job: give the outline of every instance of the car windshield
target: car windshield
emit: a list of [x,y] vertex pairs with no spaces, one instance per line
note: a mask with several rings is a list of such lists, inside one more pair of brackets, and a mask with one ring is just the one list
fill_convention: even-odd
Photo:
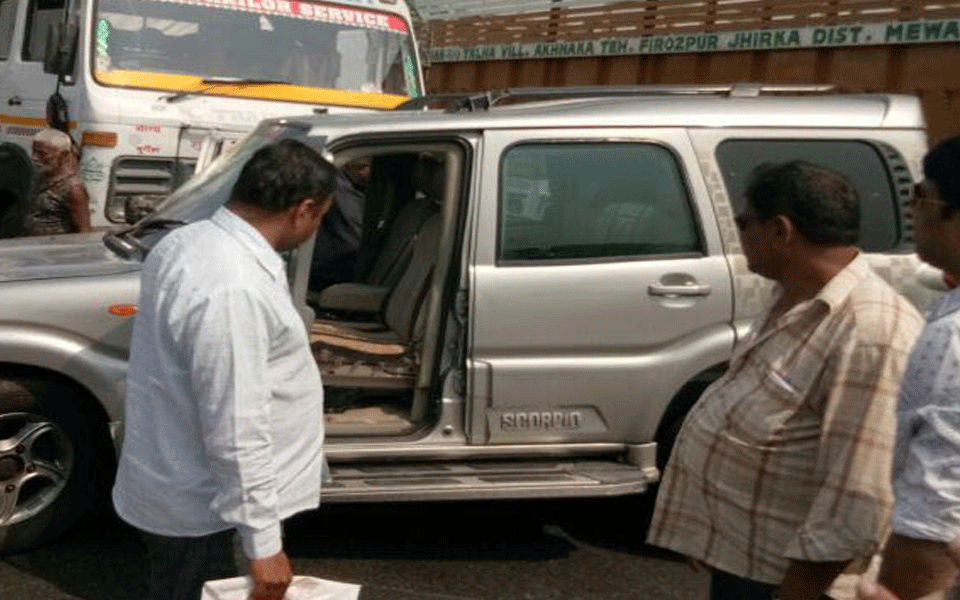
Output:
[[[419,67],[408,22],[399,15],[366,8],[307,1],[241,3],[210,0],[98,0],[95,27],[94,73],[97,80],[107,85],[312,102],[318,102],[317,89],[369,94],[369,106],[378,107],[385,101],[374,97],[385,95],[398,97],[394,104],[405,98],[420,95]],[[230,79],[248,84],[228,86]],[[249,82],[263,83],[253,87]]]

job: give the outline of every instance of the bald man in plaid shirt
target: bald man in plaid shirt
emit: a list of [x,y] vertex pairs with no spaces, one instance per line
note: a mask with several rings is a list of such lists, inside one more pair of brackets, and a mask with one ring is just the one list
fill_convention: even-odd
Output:
[[746,192],[746,208],[736,219],[749,269],[778,283],[773,301],[735,351],[727,373],[705,391],[684,422],[661,482],[648,542],[682,553],[712,569],[710,600],[819,600],[842,571],[863,569],[886,535],[892,502],[890,478],[898,388],[910,351],[923,323],[915,309],[873,272],[856,246],[859,229],[859,202],[854,188],[844,177],[807,162],[798,161],[766,168],[755,174]]

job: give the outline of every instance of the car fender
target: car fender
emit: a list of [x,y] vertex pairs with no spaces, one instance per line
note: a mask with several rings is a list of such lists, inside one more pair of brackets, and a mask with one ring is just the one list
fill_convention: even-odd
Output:
[[34,325],[0,324],[0,356],[9,357],[0,363],[15,370],[17,366],[40,369],[61,375],[73,381],[97,400],[112,421],[118,421],[122,413],[122,404],[127,366],[126,357],[98,349],[95,342],[65,331]]

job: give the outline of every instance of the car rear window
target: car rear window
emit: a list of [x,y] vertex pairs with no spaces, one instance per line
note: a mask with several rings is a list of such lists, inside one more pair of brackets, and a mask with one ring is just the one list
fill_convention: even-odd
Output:
[[860,197],[861,217],[860,248],[870,252],[881,252],[897,249],[903,244],[902,207],[887,162],[877,147],[870,142],[851,140],[817,140],[771,139],[757,140],[738,139],[724,141],[718,147],[716,153],[730,199],[737,213],[743,208],[743,195],[752,172],[761,165],[781,163],[801,159],[841,173],[853,183]]

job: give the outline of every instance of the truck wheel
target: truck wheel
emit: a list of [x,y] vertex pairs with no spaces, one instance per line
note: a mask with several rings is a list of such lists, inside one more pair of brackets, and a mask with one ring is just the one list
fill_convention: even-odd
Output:
[[[63,532],[89,510],[96,499],[102,498],[102,478],[98,479],[95,458],[103,444],[98,438],[105,427],[98,427],[84,415],[75,394],[66,393],[67,387],[41,382],[36,387],[27,382],[0,381],[0,554],[10,554],[28,549],[49,541]],[[32,394],[30,388],[60,393],[54,396]]]

